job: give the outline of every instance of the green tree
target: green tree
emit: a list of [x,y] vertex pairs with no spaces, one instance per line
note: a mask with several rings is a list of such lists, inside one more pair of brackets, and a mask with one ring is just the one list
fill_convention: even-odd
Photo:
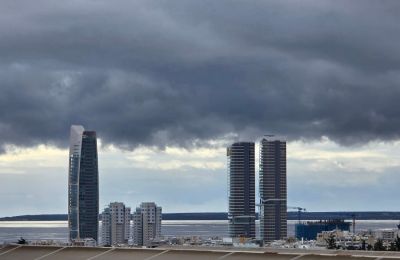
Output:
[[364,238],[362,241],[361,250],[364,250],[365,252],[366,248],[366,242]]
[[396,251],[400,251],[400,238],[397,234],[396,240],[395,238],[395,243]]
[[380,239],[378,239],[374,245],[373,247],[374,251],[385,251],[386,249],[383,244],[383,241]]
[[27,244],[26,240],[22,237],[18,240],[17,244]]
[[390,242],[389,252],[390,251],[396,251],[396,246],[394,242]]
[[327,249],[336,249],[336,239],[334,234],[332,233],[331,233],[328,238],[329,239],[325,239],[325,240],[327,244]]

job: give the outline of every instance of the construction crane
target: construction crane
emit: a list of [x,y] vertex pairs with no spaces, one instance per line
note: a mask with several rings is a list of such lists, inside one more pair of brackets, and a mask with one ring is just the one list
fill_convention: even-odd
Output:
[[289,206],[286,208],[291,209],[296,209],[298,213],[298,222],[300,225],[301,219],[301,212],[306,212],[306,209],[301,207],[295,207]]

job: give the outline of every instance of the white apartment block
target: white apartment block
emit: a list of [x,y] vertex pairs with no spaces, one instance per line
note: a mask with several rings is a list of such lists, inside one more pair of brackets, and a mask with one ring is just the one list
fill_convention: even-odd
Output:
[[135,245],[142,246],[150,246],[151,242],[160,238],[161,236],[161,228],[162,212],[162,208],[157,206],[154,202],[143,202],[136,210],[133,216],[133,223],[134,221],[133,230],[133,240]]
[[400,230],[396,228],[397,229],[378,229],[374,231],[374,234],[376,239],[381,239],[385,241],[393,241],[398,237],[396,236],[400,236]]
[[114,202],[109,204],[109,206],[105,208],[102,214],[102,245],[110,245],[125,244],[128,242],[130,235],[130,221],[131,217],[130,213],[131,209],[120,202]]

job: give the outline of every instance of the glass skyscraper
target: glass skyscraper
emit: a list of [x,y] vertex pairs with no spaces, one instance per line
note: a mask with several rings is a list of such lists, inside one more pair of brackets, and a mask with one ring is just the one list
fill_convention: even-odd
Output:
[[263,139],[260,144],[260,160],[259,185],[261,205],[260,214],[260,236],[263,241],[268,242],[283,239],[287,237],[287,184],[286,175],[287,171],[286,166],[286,142],[279,140],[271,140]]
[[99,204],[98,165],[97,144],[96,131],[85,131],[82,126],[72,125],[70,133],[69,170],[68,191],[68,217],[69,235],[70,241],[74,241],[84,239],[93,239],[98,241],[98,226]]
[[236,237],[255,238],[256,235],[255,228],[255,161],[254,154],[255,146],[253,142],[239,142],[233,144],[227,148],[228,166],[228,190],[229,210],[228,214],[229,222],[229,232],[231,237]]

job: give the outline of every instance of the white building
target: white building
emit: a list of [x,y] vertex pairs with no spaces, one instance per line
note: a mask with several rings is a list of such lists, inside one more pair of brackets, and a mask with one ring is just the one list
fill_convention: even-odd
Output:
[[102,214],[102,244],[107,245],[126,244],[130,237],[130,213],[131,209],[120,202],[114,202],[109,204],[109,206],[105,208]]
[[162,212],[162,208],[157,206],[154,202],[143,202],[136,210],[133,216],[134,225],[133,226],[133,239],[134,245],[143,246],[150,246],[152,241],[159,239],[161,236],[161,228]]
[[376,239],[381,239],[385,241],[393,241],[398,237],[396,236],[400,236],[400,232],[399,229],[395,228],[397,229],[378,229],[374,231],[374,234]]

